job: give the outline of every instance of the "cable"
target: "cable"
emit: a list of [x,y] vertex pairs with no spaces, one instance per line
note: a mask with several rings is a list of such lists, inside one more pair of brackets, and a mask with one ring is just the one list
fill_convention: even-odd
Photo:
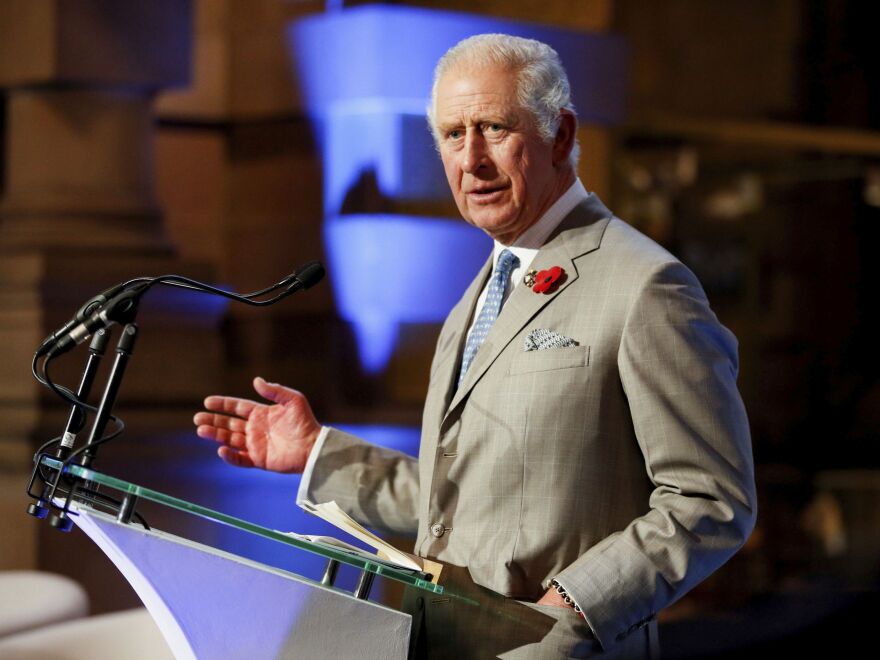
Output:
[[[37,380],[50,389],[60,397],[72,405],[93,413],[98,413],[97,407],[91,405],[79,399],[75,392],[66,387],[55,384],[51,379],[48,372],[48,364],[54,356],[49,356],[43,362],[42,377],[36,373],[36,357],[32,365],[32,369]],[[124,427],[124,422],[112,414],[108,416],[108,420],[114,422],[119,428],[113,434],[98,441],[103,442],[119,434]]]
[[285,291],[277,296],[264,300],[253,300],[283,286],[289,286],[298,281],[295,275],[290,275],[273,285],[262,290],[247,294],[236,294],[178,275],[169,274],[157,277],[145,287],[145,290],[157,284],[161,284],[206,292],[254,306],[267,306],[289,295],[293,291]]
[[[43,385],[51,389],[53,388],[47,382],[45,377],[38,373],[37,366],[40,356],[35,353],[32,363],[32,373],[35,379]],[[63,386],[56,385],[57,388],[65,392],[70,396],[77,400],[76,406],[81,404],[73,391]],[[45,364],[43,369],[45,372]],[[62,394],[62,398],[66,398]],[[82,405],[87,405],[83,403]]]
[[34,456],[35,458],[46,451],[51,445],[59,443],[63,439],[60,435],[42,444],[35,452]]
[[65,459],[62,465],[62,470],[66,470],[71,464],[72,460],[87,450],[95,448],[118,437],[125,430],[125,425],[122,420],[111,416],[109,419],[114,422],[117,426],[115,430],[109,434],[89,444],[86,444],[75,450]]
[[53,356],[49,355],[43,362],[42,369],[43,378],[41,382],[56,394],[70,404],[89,411],[95,413],[97,412],[97,408],[79,399],[75,392],[66,387],[57,385],[49,378],[48,368]]
[[[42,382],[46,385],[53,391],[71,404],[90,412],[97,413],[98,409],[94,406],[80,400],[73,392],[66,388],[56,385],[49,376],[48,369],[48,363],[52,357],[50,356],[43,362],[43,371],[44,379]],[[114,423],[116,427],[111,433],[89,444],[84,445],[70,454],[63,463],[63,468],[69,466],[73,458],[81,454],[85,449],[97,447],[119,436],[125,430],[125,425],[122,419],[112,414],[108,416],[108,420]]]

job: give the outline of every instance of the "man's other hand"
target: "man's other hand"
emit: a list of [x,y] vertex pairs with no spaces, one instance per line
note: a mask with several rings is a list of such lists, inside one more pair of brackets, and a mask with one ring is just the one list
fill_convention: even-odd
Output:
[[540,605],[549,605],[573,609],[573,606],[566,603],[562,596],[557,592],[555,588],[551,587],[545,593],[536,603]]
[[219,443],[218,454],[225,462],[242,467],[255,467],[282,473],[296,473],[304,470],[309,454],[319,435],[321,427],[316,419],[306,398],[301,392],[256,377],[252,383],[258,395],[273,403],[267,404],[240,398],[223,396],[208,396],[203,403],[208,412],[199,412],[194,417],[198,437],[215,440]]

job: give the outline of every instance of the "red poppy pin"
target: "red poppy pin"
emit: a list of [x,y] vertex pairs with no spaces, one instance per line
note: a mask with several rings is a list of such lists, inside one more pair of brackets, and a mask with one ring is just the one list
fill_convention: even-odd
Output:
[[556,286],[565,279],[565,272],[560,266],[553,266],[551,268],[537,272],[534,276],[534,283],[531,289],[536,293],[552,293]]

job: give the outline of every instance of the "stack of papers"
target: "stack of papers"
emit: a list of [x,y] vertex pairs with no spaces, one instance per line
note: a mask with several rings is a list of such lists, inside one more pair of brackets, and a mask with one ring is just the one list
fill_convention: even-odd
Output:
[[[369,531],[343,511],[333,500],[322,504],[316,504],[309,502],[302,502],[301,507],[306,511],[332,524],[375,549],[379,558],[396,566],[430,574],[433,582],[437,583],[443,564],[401,551]],[[362,549],[333,537],[301,535],[290,532],[288,534],[294,537],[320,543],[350,551],[369,557]]]

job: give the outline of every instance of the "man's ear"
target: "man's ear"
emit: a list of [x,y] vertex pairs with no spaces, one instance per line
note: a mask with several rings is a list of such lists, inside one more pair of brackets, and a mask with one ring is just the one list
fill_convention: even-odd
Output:
[[577,121],[573,113],[563,108],[561,111],[560,123],[554,139],[553,150],[553,165],[555,166],[567,161],[575,142],[577,127]]

